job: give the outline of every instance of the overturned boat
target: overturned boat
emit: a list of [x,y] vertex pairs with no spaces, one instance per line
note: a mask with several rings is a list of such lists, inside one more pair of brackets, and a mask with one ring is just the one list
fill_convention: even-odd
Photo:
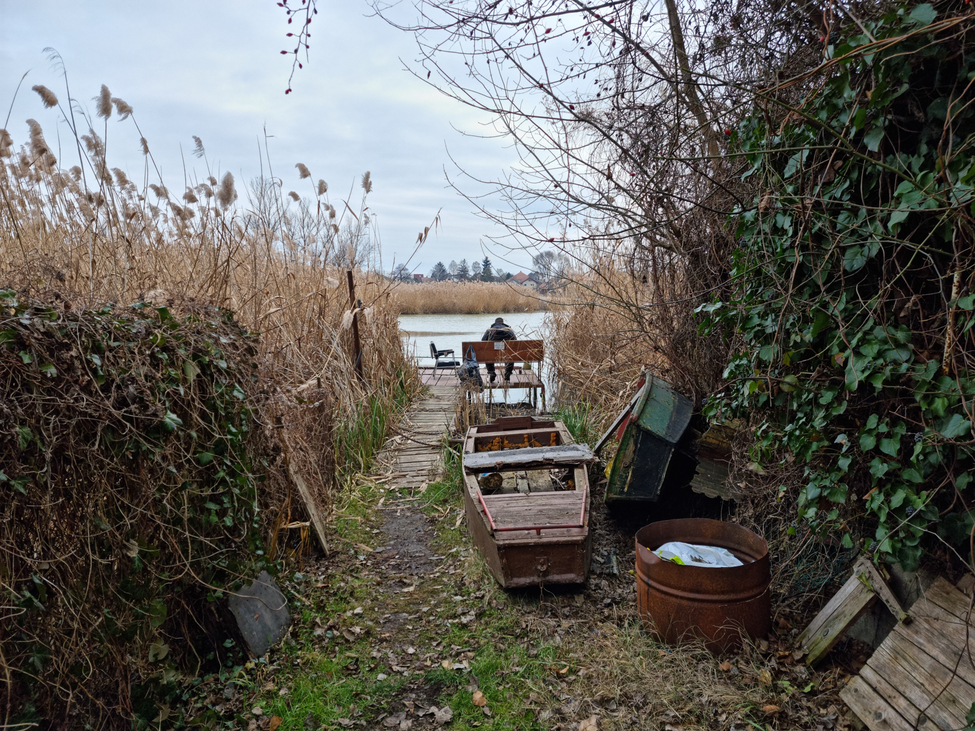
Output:
[[463,469],[466,518],[471,535],[496,580],[505,588],[585,582],[588,577],[592,548],[589,526],[589,487],[586,466],[595,457],[588,445],[576,444],[562,422],[515,415],[470,428],[463,443]]

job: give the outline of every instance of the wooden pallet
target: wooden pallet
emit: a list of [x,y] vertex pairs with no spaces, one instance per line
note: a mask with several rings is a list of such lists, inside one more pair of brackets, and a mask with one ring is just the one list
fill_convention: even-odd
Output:
[[966,717],[975,702],[975,627],[971,598],[939,577],[910,609],[911,624],[899,623],[871,657],[858,676],[854,677],[841,692],[841,697],[867,727],[875,731],[909,731],[915,729],[961,729],[967,726]]

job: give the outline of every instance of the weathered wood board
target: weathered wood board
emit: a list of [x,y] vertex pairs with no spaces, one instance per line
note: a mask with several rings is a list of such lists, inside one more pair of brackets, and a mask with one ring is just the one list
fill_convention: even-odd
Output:
[[464,471],[470,473],[517,468],[522,469],[532,469],[563,465],[568,466],[576,465],[595,459],[591,449],[585,444],[569,444],[557,447],[542,447],[484,452],[464,455]]
[[899,623],[868,661],[866,666],[841,692],[842,698],[867,727],[875,731],[925,728],[946,730],[963,728],[975,697],[975,669],[970,658],[975,657],[975,624],[972,619],[972,600],[942,578],[938,578],[911,608],[909,624]]
[[907,620],[907,615],[876,568],[867,558],[861,557],[854,565],[852,576],[830,600],[798,638],[797,643],[808,665],[813,665],[825,656],[845,631],[880,597],[899,621]]

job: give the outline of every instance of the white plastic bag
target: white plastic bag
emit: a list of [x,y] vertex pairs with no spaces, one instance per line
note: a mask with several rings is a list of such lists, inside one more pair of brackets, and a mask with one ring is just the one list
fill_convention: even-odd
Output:
[[662,559],[682,565],[693,565],[707,567],[736,567],[744,564],[730,552],[724,548],[678,542],[668,542],[652,552]]

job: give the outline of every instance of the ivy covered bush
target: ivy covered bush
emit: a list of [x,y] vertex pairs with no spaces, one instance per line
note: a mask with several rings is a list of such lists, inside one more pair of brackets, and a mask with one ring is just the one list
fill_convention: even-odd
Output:
[[225,592],[252,578],[263,564],[259,525],[258,486],[269,449],[255,414],[258,386],[253,338],[222,311],[210,308],[188,309],[177,317],[165,307],[138,305],[81,311],[22,300],[13,291],[0,291],[0,566],[0,664],[5,677],[0,702],[12,724],[45,720],[52,727],[130,728],[157,716],[157,703],[183,671],[195,671],[227,641],[219,600]]
[[[732,134],[732,143],[748,163],[747,177],[761,192],[734,216],[739,240],[727,289],[698,311],[705,332],[723,332],[733,345],[724,391],[707,404],[711,418],[745,417],[756,427],[752,469],[765,472],[785,462],[802,464],[803,482],[780,487],[797,501],[802,518],[816,530],[897,561],[909,569],[918,566],[925,544],[941,538],[972,564],[972,487],[975,324],[975,198],[975,34],[968,4],[906,5],[872,21],[848,21],[823,39],[825,60],[812,76],[791,81],[761,96],[753,113]],[[804,83],[806,91],[797,101],[793,90]]]

